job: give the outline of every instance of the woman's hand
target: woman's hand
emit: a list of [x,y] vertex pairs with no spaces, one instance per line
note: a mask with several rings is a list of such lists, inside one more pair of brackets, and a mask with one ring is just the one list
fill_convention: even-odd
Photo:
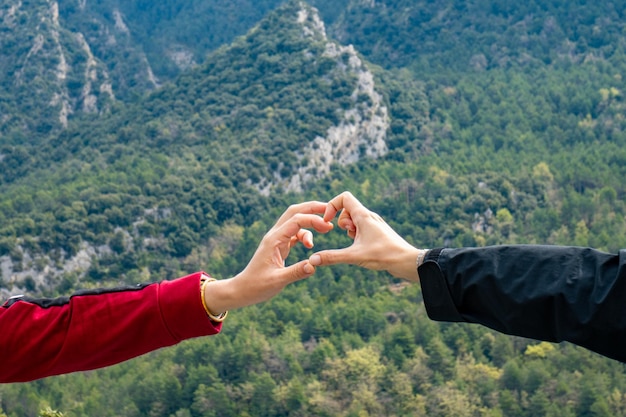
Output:
[[307,259],[290,266],[285,266],[285,261],[292,247],[300,241],[307,248],[313,248],[313,235],[308,229],[313,229],[318,232],[326,233],[334,227],[329,221],[325,221],[320,215],[326,212],[327,204],[320,202],[307,202],[290,206],[266,234],[245,269],[233,278],[211,282],[204,286],[205,291],[203,295],[207,306],[213,314],[218,315],[224,311],[238,308],[266,301],[278,294],[286,285],[310,276],[315,272],[315,268]]

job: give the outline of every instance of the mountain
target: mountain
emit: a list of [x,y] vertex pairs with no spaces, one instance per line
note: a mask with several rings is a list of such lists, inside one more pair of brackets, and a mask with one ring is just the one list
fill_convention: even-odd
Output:
[[112,81],[106,68],[94,56],[83,34],[70,32],[61,25],[58,3],[54,2],[40,1],[26,7],[21,3],[5,2],[1,6],[0,20],[3,31],[0,58],[0,85],[2,89],[0,100],[1,123],[0,132],[4,138],[13,138],[16,143],[30,142],[32,136],[40,137],[60,127],[67,127],[69,119],[74,112],[96,113],[107,111],[115,97],[112,88]]
[[0,54],[0,85],[3,93],[0,99],[0,133],[18,143],[37,141],[49,133],[67,127],[69,119],[84,114],[106,114],[113,102],[119,101],[127,103],[172,80],[182,72],[203,63],[209,53],[243,35],[267,13],[282,3],[282,0],[211,2],[171,0],[160,2],[156,5],[149,2],[122,2],[115,0],[94,2],[81,0],[55,1],[41,0],[27,3],[4,0],[0,5],[0,27],[3,33]]
[[[71,1],[61,2],[40,0],[32,2],[3,1],[0,5],[0,27],[3,33],[0,56],[0,85],[4,94],[0,98],[0,133],[20,143],[30,140],[37,140],[48,133],[67,127],[69,118],[85,113],[105,114],[113,101],[128,102],[170,80],[181,71],[202,62],[208,52],[242,34],[278,2],[270,2],[264,7],[256,2],[257,7],[243,4],[234,9],[229,3],[209,5],[205,2],[162,2],[156,8],[149,4],[108,1],[103,2]],[[224,17],[242,10],[254,11],[245,22],[239,14],[230,18]],[[228,21],[237,22],[239,30],[229,28]],[[199,16],[212,16],[212,21]]]
[[[214,2],[167,0],[155,5],[143,2],[121,2],[114,0],[91,2],[76,0],[61,2],[42,0],[27,3],[6,1],[0,5],[0,24],[4,31],[0,56],[2,95],[0,99],[0,133],[16,142],[37,141],[49,132],[66,127],[68,120],[84,113],[104,114],[115,100],[128,103],[170,81],[188,69],[204,63],[207,55],[245,33],[265,15],[283,2],[278,0],[268,0],[251,3],[243,0]],[[489,2],[472,4],[459,0],[433,2],[396,0],[370,2],[358,0],[329,1],[315,0],[310,3],[317,8],[328,26],[328,35],[343,45],[352,45],[369,61],[386,68],[411,67],[423,77],[452,71],[479,70],[517,65],[536,66],[590,60],[610,60],[622,51],[623,11],[610,2],[550,2],[498,5]]]
[[[153,281],[204,270],[221,279],[241,271],[266,231],[287,205],[304,200],[324,200],[349,189],[409,241],[420,247],[477,246],[507,243],[537,243],[588,246],[613,252],[626,247],[626,126],[623,77],[626,72],[623,8],[619,3],[549,0],[540,2],[360,0],[272,1],[149,1],[1,1],[0,76],[0,294],[66,295],[77,289]],[[111,368],[24,384],[0,386],[0,416],[50,415],[105,416],[432,416],[622,416],[626,397],[625,366],[565,343],[553,344],[499,334],[480,326],[429,321],[417,286],[395,281],[384,273],[339,264],[318,270],[314,277],[291,286],[270,302],[231,313],[221,336],[190,341]],[[345,247],[351,240],[338,231],[315,237],[316,249]],[[312,253],[297,245],[289,262]]]
[[[618,213],[607,222],[605,212],[619,213],[625,191],[621,180],[626,163],[621,76],[624,66],[619,47],[618,20],[608,13],[606,39],[584,45],[584,27],[573,33],[566,18],[578,6],[556,3],[531,15],[524,5],[506,11],[481,9],[457,16],[458,8],[441,3],[426,14],[424,4],[339,2],[329,30],[321,20],[332,4],[319,2],[327,11],[323,15],[304,3],[292,0],[266,16],[246,33],[209,54],[204,63],[195,65],[151,92],[126,100],[117,96],[112,67],[129,79],[153,66],[132,66],[133,59],[148,45],[136,41],[127,23],[140,24],[140,16],[166,16],[173,22],[189,13],[178,8],[123,12],[113,2],[68,4],[58,13],[56,3],[37,2],[3,7],[3,23],[16,29],[2,40],[28,56],[28,60],[2,60],[10,89],[22,88],[23,103],[6,93],[7,129],[0,142],[0,182],[3,196],[0,217],[0,253],[4,282],[15,292],[24,287],[27,277],[37,277],[37,287],[52,289],[68,273],[74,281],[87,277],[134,276],[179,267],[198,245],[215,236],[228,222],[248,226],[259,219],[258,208],[290,192],[327,197],[344,189],[376,190],[374,201],[403,225],[416,215],[419,222],[406,231],[429,246],[445,244],[470,245],[508,241],[592,244],[609,249],[622,247],[624,239],[608,232],[625,228]],[[558,22],[560,37],[552,44],[545,39],[548,55],[556,55],[564,43],[574,42],[579,53],[555,59],[508,60],[506,65],[473,66],[471,58],[494,38],[492,53],[511,43],[510,56],[523,56],[529,44],[511,36],[495,37],[504,23],[518,21]],[[466,42],[464,55],[456,49],[420,49],[426,62],[409,47],[403,54],[410,67],[396,68],[392,61],[380,66],[368,62],[381,58],[366,40],[377,23],[378,40],[395,39],[401,26],[389,24],[398,16],[422,18],[403,39],[435,39],[442,44],[444,32]],[[332,40],[328,32],[338,37],[364,32],[356,41],[368,54]],[[436,63],[442,57],[457,64],[436,72],[426,72],[419,62]],[[113,53],[107,63],[95,39],[108,33]],[[341,33],[359,20],[354,16],[371,16],[373,24]],[[608,6],[589,7],[587,20],[596,22]],[[470,43],[466,30],[476,31],[483,28],[483,42]],[[77,71],[83,75],[72,90],[64,80]],[[59,118],[56,129],[34,110],[45,108],[50,119]],[[25,135],[37,123],[49,123],[37,136]],[[39,83],[14,83],[22,74],[36,77]],[[431,35],[420,32],[430,25],[440,25]],[[120,65],[122,55],[130,57],[128,67]],[[32,48],[36,39],[44,39],[41,47]],[[501,226],[492,214],[501,211]],[[109,28],[99,16],[110,16]],[[445,21],[443,10],[456,18]],[[80,52],[70,56],[71,44]]]
[[[253,219],[247,217],[260,198],[283,190],[301,192],[304,186],[327,175],[333,165],[353,164],[364,158],[379,158],[387,153],[386,137],[390,122],[388,112],[370,71],[354,49],[331,42],[315,10],[299,2],[291,2],[268,16],[243,37],[211,54],[204,65],[193,68],[176,80],[134,104],[113,106],[108,114],[73,123],[46,143],[41,143],[29,153],[7,148],[1,163],[5,186],[6,219],[13,219],[0,227],[5,238],[2,254],[15,253],[3,263],[3,275],[19,286],[20,281],[31,275],[35,264],[46,265],[49,281],[67,272],[67,268],[56,269],[50,253],[60,249],[75,271],[84,273],[93,264],[89,256],[110,254],[114,239],[144,239],[135,252],[136,257],[156,241],[179,257],[189,255],[191,241],[210,236],[211,227],[231,221],[250,223]],[[156,213],[169,212],[167,221],[191,229],[182,239],[172,227],[137,228],[146,221],[161,222]],[[196,223],[191,228],[187,211],[200,196],[203,200]],[[131,261],[135,268],[146,267]]]
[[614,2],[597,2],[590,4],[585,1],[498,2],[488,1],[469,2],[460,0],[430,1],[388,0],[374,1],[351,0],[333,24],[329,33],[343,43],[352,44],[371,61],[388,68],[410,66],[424,72],[494,68],[515,65],[551,64],[560,61],[581,62],[586,59],[610,59],[623,50],[624,9]]
[[[118,87],[139,92],[169,81],[182,71],[204,62],[208,53],[244,34],[267,14],[282,2],[277,0],[264,0],[253,2],[241,0],[231,2],[219,1],[215,2],[168,0],[154,4],[146,1],[130,2],[107,0],[96,2],[84,2],[68,1],[61,5],[61,15],[66,27],[73,32],[83,33],[98,50],[98,55],[120,82]],[[130,72],[137,74],[136,83],[123,82]],[[146,68],[150,72],[148,80],[144,80]],[[137,63],[142,60],[144,68]]]

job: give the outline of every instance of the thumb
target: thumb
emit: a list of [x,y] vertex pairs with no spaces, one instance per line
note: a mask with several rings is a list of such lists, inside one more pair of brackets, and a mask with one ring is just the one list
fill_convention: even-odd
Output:
[[344,249],[325,250],[316,253],[312,255],[309,259],[310,264],[314,266],[320,266],[337,264],[342,263],[354,264],[356,262],[354,258],[350,253],[350,248],[346,248]]
[[315,268],[308,260],[304,260],[299,262],[288,267],[283,268],[280,272],[280,276],[283,281],[287,284],[297,281],[301,280],[310,276],[315,272]]

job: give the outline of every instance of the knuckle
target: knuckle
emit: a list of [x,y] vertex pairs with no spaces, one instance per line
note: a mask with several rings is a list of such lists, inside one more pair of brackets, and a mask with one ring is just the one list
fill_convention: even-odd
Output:
[[309,216],[305,214],[301,213],[296,213],[293,217],[293,219],[296,223],[301,224],[306,220],[309,219]]

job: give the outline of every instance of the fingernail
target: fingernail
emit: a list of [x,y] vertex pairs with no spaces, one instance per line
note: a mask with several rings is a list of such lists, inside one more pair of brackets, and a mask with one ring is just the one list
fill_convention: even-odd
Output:
[[306,263],[304,267],[304,272],[307,274],[311,274],[315,272],[315,268],[309,263]]
[[314,266],[321,265],[322,262],[321,259],[320,255],[316,254],[313,254],[309,259],[310,264]]

